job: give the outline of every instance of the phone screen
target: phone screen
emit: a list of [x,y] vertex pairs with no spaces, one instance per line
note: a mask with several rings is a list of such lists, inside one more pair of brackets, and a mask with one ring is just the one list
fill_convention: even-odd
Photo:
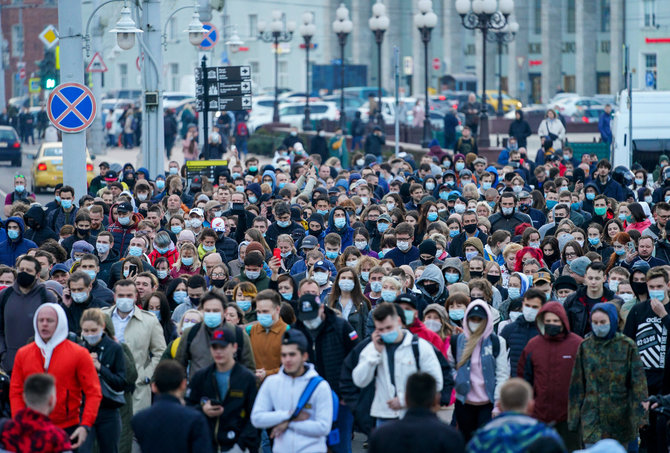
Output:
[[244,208],[244,204],[242,203],[233,203],[233,210],[237,211],[245,209]]
[[279,248],[275,248],[273,251],[273,256],[278,259],[281,260],[281,252]]

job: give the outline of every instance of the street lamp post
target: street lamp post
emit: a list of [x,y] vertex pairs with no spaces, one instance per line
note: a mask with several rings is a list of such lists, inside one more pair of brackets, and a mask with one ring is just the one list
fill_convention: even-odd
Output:
[[383,122],[383,116],[381,112],[382,106],[382,75],[381,50],[384,34],[390,24],[389,16],[386,16],[386,8],[381,0],[377,0],[372,9],[373,16],[369,20],[369,27],[374,35],[378,50],[377,58],[378,70],[378,103],[376,111],[376,123],[381,125]]
[[498,117],[503,117],[502,98],[502,59],[503,45],[513,41],[518,30],[519,26],[517,22],[512,22],[499,31],[487,35],[488,42],[497,43],[498,59],[498,75],[499,79],[498,84],[498,100],[497,111],[496,113]]
[[302,15],[302,24],[299,31],[304,40],[305,48],[306,80],[306,90],[304,114],[303,130],[308,131],[312,129],[310,117],[310,113],[309,100],[310,96],[309,71],[309,54],[312,38],[316,32],[316,27],[314,23],[313,13],[307,12]]
[[348,36],[353,31],[353,24],[349,17],[349,11],[342,2],[336,11],[336,20],[332,23],[333,30],[336,34],[338,38],[338,43],[340,47],[340,63],[341,67],[340,94],[340,127],[344,130],[346,123],[346,117],[344,105],[345,70],[345,57],[344,55],[345,47]]
[[482,33],[482,107],[480,113],[480,124],[478,138],[478,148],[490,148],[490,143],[488,119],[486,96],[486,49],[487,35],[489,31],[500,30],[508,23],[508,18],[514,8],[514,0],[456,0],[455,6],[458,13],[461,16],[462,24],[466,29],[473,30],[479,29]]
[[429,84],[428,45],[430,41],[433,28],[437,25],[437,16],[432,9],[432,0],[418,0],[419,13],[414,15],[414,22],[416,26],[421,34],[422,41],[424,45],[424,80],[425,84],[424,89],[425,100],[424,105],[424,112],[422,148],[428,148],[429,144],[432,140],[432,129],[430,121],[429,97],[428,90]]
[[258,21],[258,39],[268,43],[273,43],[275,54],[275,67],[274,82],[275,88],[273,110],[273,123],[278,123],[280,120],[279,114],[278,85],[278,67],[279,43],[291,42],[295,28],[295,22],[289,21],[285,26],[282,17],[283,15],[281,11],[275,10],[272,13],[272,19],[269,30],[265,21]]

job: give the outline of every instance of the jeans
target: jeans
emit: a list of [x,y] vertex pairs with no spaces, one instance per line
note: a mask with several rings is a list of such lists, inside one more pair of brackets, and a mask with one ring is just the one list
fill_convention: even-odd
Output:
[[272,453],[272,444],[270,440],[268,431],[266,430],[262,430],[261,433],[261,442],[260,447],[261,445],[260,451],[263,453]]
[[469,441],[476,430],[490,421],[492,417],[493,404],[475,405],[460,403],[462,402],[456,400],[454,414],[459,430],[463,436],[466,443]]
[[330,447],[330,450],[334,453],[352,453],[351,445],[351,441],[354,419],[353,415],[346,405],[340,404],[338,410],[338,416],[336,426],[339,430],[340,442],[337,444]]
[[362,149],[363,147],[363,137],[361,136],[353,136],[352,139],[352,151]]
[[95,441],[97,438],[98,453],[118,453],[119,449],[119,443],[121,431],[121,421],[120,414],[118,409],[100,408],[94,425],[90,431],[84,444],[79,449],[79,453],[87,453],[92,452]]

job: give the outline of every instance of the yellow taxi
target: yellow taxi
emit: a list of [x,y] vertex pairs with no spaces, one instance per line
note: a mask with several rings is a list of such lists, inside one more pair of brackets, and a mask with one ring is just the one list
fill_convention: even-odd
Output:
[[[61,142],[45,142],[40,147],[34,158],[31,171],[32,191],[36,193],[48,188],[53,188],[58,184],[62,184],[63,180],[63,151]],[[87,184],[90,185],[91,181],[95,176],[93,162],[87,149],[86,151],[86,160]]]
[[[511,97],[503,91],[502,94],[502,108],[503,112],[507,112],[511,110],[520,110],[522,107],[522,103],[518,100]],[[487,103],[493,107],[493,110],[497,112],[498,106],[498,90],[486,90],[487,99]]]

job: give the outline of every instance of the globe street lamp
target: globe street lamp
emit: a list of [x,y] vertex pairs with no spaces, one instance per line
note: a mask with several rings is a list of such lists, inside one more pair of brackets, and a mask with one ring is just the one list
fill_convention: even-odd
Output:
[[508,18],[514,8],[514,0],[456,0],[455,6],[458,13],[461,16],[462,24],[466,29],[472,30],[479,29],[482,33],[482,107],[480,110],[480,125],[478,139],[478,148],[488,148],[490,143],[486,95],[486,49],[487,35],[490,30],[501,30],[508,22]]
[[280,121],[279,113],[278,86],[278,67],[279,43],[288,42],[292,40],[293,34],[296,27],[295,22],[290,21],[285,24],[282,20],[283,13],[275,9],[272,13],[272,20],[268,29],[266,21],[259,21],[257,26],[258,28],[258,39],[268,43],[273,43],[275,54],[275,71],[274,78],[275,92],[273,108],[273,122],[276,123]]
[[300,33],[303,38],[305,46],[306,82],[306,92],[304,114],[303,130],[308,131],[312,129],[310,118],[310,113],[309,100],[311,89],[310,91],[309,76],[309,52],[311,45],[311,41],[316,32],[316,27],[314,23],[313,13],[307,12],[302,15],[302,24],[299,29]]
[[131,10],[124,1],[124,5],[121,10],[120,14],[120,18],[114,29],[110,30],[110,34],[115,32],[118,46],[123,50],[129,50],[134,46],[137,34],[143,33],[143,30],[137,28],[132,16]]
[[382,102],[382,79],[381,54],[381,50],[384,34],[388,28],[390,23],[389,17],[386,14],[386,8],[381,0],[377,0],[372,9],[373,16],[369,20],[369,27],[374,35],[378,50],[378,104],[376,110],[376,124],[383,124],[383,117],[381,112]]
[[419,13],[415,14],[414,19],[415,25],[421,34],[421,38],[424,45],[424,69],[425,95],[424,110],[425,112],[423,124],[423,132],[422,147],[427,149],[432,139],[432,130],[430,120],[429,98],[428,91],[429,84],[428,47],[431,37],[431,33],[433,29],[437,24],[437,16],[432,9],[432,0],[418,0]]
[[512,22],[500,30],[487,35],[488,42],[497,43],[498,49],[498,74],[499,78],[498,85],[498,95],[497,116],[499,117],[503,116],[502,99],[502,58],[503,44],[509,43],[513,41],[520,25],[516,22]]
[[344,52],[345,47],[348,36],[353,30],[353,24],[349,17],[349,11],[342,2],[336,11],[336,20],[333,22],[332,27],[338,38],[340,49],[341,78],[340,83],[340,127],[344,129],[346,122],[346,118],[344,104],[344,84],[345,75]]

